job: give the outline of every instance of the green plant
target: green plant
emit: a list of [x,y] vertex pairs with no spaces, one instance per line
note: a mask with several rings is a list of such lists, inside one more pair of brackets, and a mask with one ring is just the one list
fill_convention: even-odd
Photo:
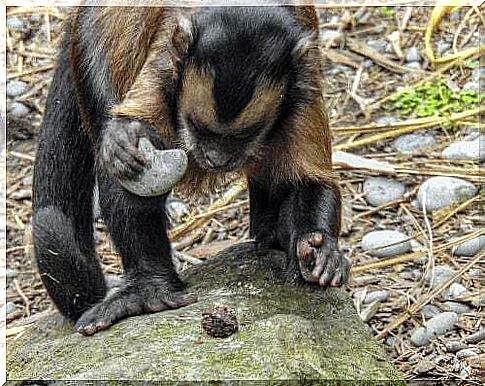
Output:
[[381,6],[380,8],[379,6],[379,11],[383,14],[388,17],[393,17],[395,13],[395,12],[391,7],[387,6]]
[[451,90],[448,86],[445,79],[439,78],[434,81],[426,82],[413,88],[407,89],[395,95],[390,99],[390,103],[386,107],[389,109],[393,109],[397,110],[400,116],[409,116],[413,115],[417,117],[442,116],[446,116],[452,113],[464,111],[477,107],[483,98],[473,91],[468,90],[456,92]]

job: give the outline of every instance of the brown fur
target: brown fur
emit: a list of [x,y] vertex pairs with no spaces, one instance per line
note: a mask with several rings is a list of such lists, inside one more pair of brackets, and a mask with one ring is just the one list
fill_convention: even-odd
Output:
[[[110,61],[109,65],[113,72],[113,84],[119,104],[113,106],[111,113],[115,116],[130,117],[147,121],[160,131],[171,147],[178,146],[172,129],[167,121],[168,112],[162,91],[166,82],[170,80],[174,70],[168,46],[169,40],[175,24],[177,15],[181,12],[188,14],[189,10],[157,8],[130,7],[129,12],[121,7],[101,8],[95,21],[101,40],[100,44]],[[260,166],[256,159],[248,164],[244,172],[256,178],[276,184],[283,181],[320,180],[335,184],[331,162],[331,139],[319,81],[321,56],[318,46],[310,49],[307,60],[314,74],[320,95],[311,105],[286,124],[297,128],[293,131],[281,130],[292,134],[282,138],[276,138],[270,149],[260,149],[260,153],[273,154],[270,160],[265,159]],[[183,107],[190,106],[196,120],[210,127],[216,127],[212,90],[213,78],[189,68],[186,73],[181,101]],[[230,125],[231,131],[237,132],[257,122],[264,116],[275,117],[282,92],[282,88],[261,86],[253,99]],[[223,175],[202,169],[191,159],[188,170],[179,187],[188,192],[204,192],[215,187],[223,179]],[[297,20],[307,29],[318,33],[318,19],[313,6],[293,7]],[[136,40],[130,30],[142,28],[143,32]]]

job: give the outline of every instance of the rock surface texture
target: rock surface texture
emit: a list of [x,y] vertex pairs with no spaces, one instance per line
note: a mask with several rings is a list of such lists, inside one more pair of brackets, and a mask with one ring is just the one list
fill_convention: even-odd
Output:
[[[366,333],[365,327],[356,314],[350,298],[343,290],[335,289],[323,290],[317,287],[288,285],[285,280],[284,270],[286,257],[283,253],[258,251],[251,244],[246,243],[229,248],[207,263],[185,271],[185,279],[189,285],[189,290],[198,294],[199,302],[182,309],[127,319],[92,337],[84,337],[74,332],[71,325],[59,322],[59,317],[46,317],[30,325],[24,333],[8,345],[7,380],[23,379],[130,380],[266,380],[294,380],[297,384],[319,379],[376,380],[402,380],[401,376],[388,361],[378,343]],[[203,309],[212,308],[216,304],[224,304],[236,313],[240,324],[238,332],[227,338],[213,338],[205,334],[201,327],[201,317]]]

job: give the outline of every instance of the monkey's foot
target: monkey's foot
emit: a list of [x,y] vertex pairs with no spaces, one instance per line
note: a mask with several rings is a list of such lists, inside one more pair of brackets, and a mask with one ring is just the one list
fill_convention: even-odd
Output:
[[351,261],[339,252],[336,239],[329,239],[325,240],[325,235],[320,232],[313,232],[298,237],[296,243],[296,253],[301,274],[306,281],[318,284],[322,286],[342,286],[347,282],[349,275],[351,265]]
[[128,179],[133,178],[138,174],[143,171],[146,161],[143,155],[138,148],[138,140],[146,134],[143,124],[137,121],[123,118],[113,118],[107,122],[102,133],[102,139],[100,147],[100,160],[102,167],[106,170],[113,176],[119,179]]
[[78,332],[84,335],[92,335],[99,331],[106,329],[116,322],[127,317],[179,308],[193,303],[197,301],[196,296],[187,294],[181,291],[175,291],[168,289],[166,283],[152,283],[135,286],[136,285],[130,285],[115,293],[85,312],[78,320],[75,327]]

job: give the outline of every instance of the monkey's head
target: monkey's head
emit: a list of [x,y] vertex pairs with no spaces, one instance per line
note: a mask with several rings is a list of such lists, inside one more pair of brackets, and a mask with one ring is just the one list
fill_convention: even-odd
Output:
[[178,135],[182,145],[202,168],[217,171],[231,171],[244,166],[249,160],[262,157],[265,144],[276,128],[276,123],[284,105],[288,103],[289,83],[294,82],[299,60],[310,45],[315,43],[315,36],[301,29],[283,8],[257,7],[229,7],[217,8],[211,7],[192,16],[190,20],[184,19],[177,25],[172,38],[172,55],[177,65],[180,89],[178,103]]

